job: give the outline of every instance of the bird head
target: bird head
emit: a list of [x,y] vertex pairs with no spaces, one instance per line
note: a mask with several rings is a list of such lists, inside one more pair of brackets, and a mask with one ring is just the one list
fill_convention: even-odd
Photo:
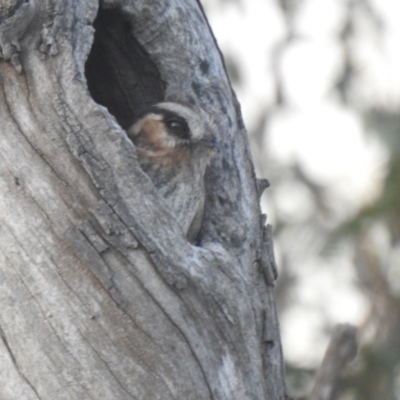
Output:
[[215,125],[207,114],[202,109],[174,102],[163,102],[150,107],[128,130],[128,135],[137,147],[157,151],[184,151],[193,153],[206,151],[212,154],[218,147],[217,130]]

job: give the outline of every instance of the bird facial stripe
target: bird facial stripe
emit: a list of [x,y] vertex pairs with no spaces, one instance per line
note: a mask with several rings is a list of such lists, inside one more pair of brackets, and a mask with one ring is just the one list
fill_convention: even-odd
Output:
[[161,108],[155,106],[150,109],[153,115],[162,116],[162,119],[169,134],[174,136],[180,139],[190,139],[190,130],[187,121],[182,117],[171,111]]

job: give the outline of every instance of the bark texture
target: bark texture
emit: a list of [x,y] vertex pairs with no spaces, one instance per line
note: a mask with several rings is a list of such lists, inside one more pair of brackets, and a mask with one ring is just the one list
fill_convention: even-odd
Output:
[[[271,250],[271,235],[258,206],[259,194],[239,107],[227,79],[223,62],[201,8],[195,0],[103,0],[56,0],[0,1],[0,188],[0,399],[119,399],[285,399],[283,365],[272,285],[275,275]],[[173,216],[139,166],[133,146],[124,130],[143,107],[163,99],[197,103],[216,120],[221,136],[221,152],[207,172],[207,204],[200,246],[192,246],[182,235]]]

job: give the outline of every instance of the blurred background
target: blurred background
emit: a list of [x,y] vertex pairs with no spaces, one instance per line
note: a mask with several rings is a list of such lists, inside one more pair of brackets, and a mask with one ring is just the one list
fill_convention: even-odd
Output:
[[342,400],[400,400],[400,2],[393,0],[201,0],[225,59],[230,77],[241,104],[258,177],[268,178],[272,185],[262,197],[262,207],[274,229],[276,257],[280,273],[276,292],[279,308],[289,394],[297,398],[305,397],[310,391],[316,369],[320,365],[334,324],[351,323],[358,327],[359,353],[346,370],[338,398]]

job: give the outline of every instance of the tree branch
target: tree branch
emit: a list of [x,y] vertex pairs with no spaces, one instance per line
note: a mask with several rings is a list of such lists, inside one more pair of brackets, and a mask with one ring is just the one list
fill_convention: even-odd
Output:
[[321,365],[317,373],[314,386],[308,399],[309,400],[334,400],[340,379],[346,366],[355,356],[357,352],[356,329],[354,326],[346,324],[340,324],[335,327],[328,347]]

